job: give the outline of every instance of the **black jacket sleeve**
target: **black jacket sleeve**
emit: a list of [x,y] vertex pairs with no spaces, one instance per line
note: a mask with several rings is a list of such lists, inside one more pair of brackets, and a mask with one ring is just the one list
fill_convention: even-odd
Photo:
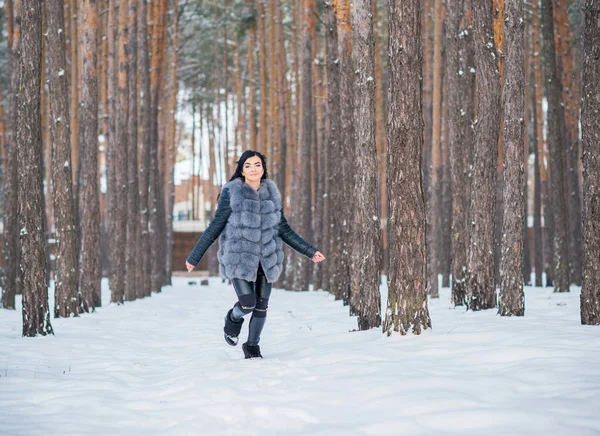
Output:
[[190,255],[188,256],[187,261],[191,264],[195,266],[198,264],[208,249],[216,240],[224,229],[229,217],[231,213],[230,198],[228,189],[227,188],[222,191],[214,218],[209,225],[196,244]]
[[291,228],[284,215],[282,210],[281,219],[279,225],[279,235],[286,244],[292,248],[292,249],[310,259],[311,259],[318,250],[314,247],[305,241]]

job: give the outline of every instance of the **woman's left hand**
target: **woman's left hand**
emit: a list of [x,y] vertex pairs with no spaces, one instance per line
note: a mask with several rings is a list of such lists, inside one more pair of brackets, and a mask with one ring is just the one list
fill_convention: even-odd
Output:
[[320,252],[318,251],[313,255],[312,260],[314,263],[318,263],[326,259],[324,255]]

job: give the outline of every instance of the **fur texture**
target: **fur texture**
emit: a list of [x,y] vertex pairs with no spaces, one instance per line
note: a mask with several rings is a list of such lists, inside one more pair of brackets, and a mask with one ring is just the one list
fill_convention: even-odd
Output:
[[261,264],[268,282],[272,283],[277,280],[282,270],[283,257],[282,240],[279,235],[279,228],[282,206],[280,193],[274,182],[268,179],[261,181],[260,189],[256,191],[240,179],[236,179],[223,186],[229,190],[231,211],[227,224],[219,239],[220,247],[218,253],[221,277],[232,279],[237,278],[249,281],[256,281],[259,263]]

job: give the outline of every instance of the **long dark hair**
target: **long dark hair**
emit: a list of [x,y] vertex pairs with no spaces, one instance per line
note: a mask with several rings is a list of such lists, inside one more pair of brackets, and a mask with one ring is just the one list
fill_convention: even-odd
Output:
[[268,177],[267,169],[266,164],[266,160],[265,156],[261,153],[257,151],[247,150],[241,156],[237,163],[236,169],[229,181],[232,181],[238,178],[242,178],[245,182],[244,176],[242,175],[243,167],[247,159],[251,157],[258,156],[261,160],[264,172],[261,178],[261,180],[267,179]]

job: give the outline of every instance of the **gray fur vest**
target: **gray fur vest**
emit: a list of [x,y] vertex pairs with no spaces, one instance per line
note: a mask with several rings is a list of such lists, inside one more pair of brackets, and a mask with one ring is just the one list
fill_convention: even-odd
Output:
[[274,182],[268,179],[262,180],[258,192],[239,178],[226,184],[223,189],[228,188],[230,199],[231,213],[224,229],[219,238],[219,247],[218,255],[221,277],[232,279],[237,278],[249,281],[256,281],[259,262],[262,267],[268,282],[272,283],[277,280],[282,270],[283,257],[282,240],[279,235],[279,228],[282,206],[280,193]]

